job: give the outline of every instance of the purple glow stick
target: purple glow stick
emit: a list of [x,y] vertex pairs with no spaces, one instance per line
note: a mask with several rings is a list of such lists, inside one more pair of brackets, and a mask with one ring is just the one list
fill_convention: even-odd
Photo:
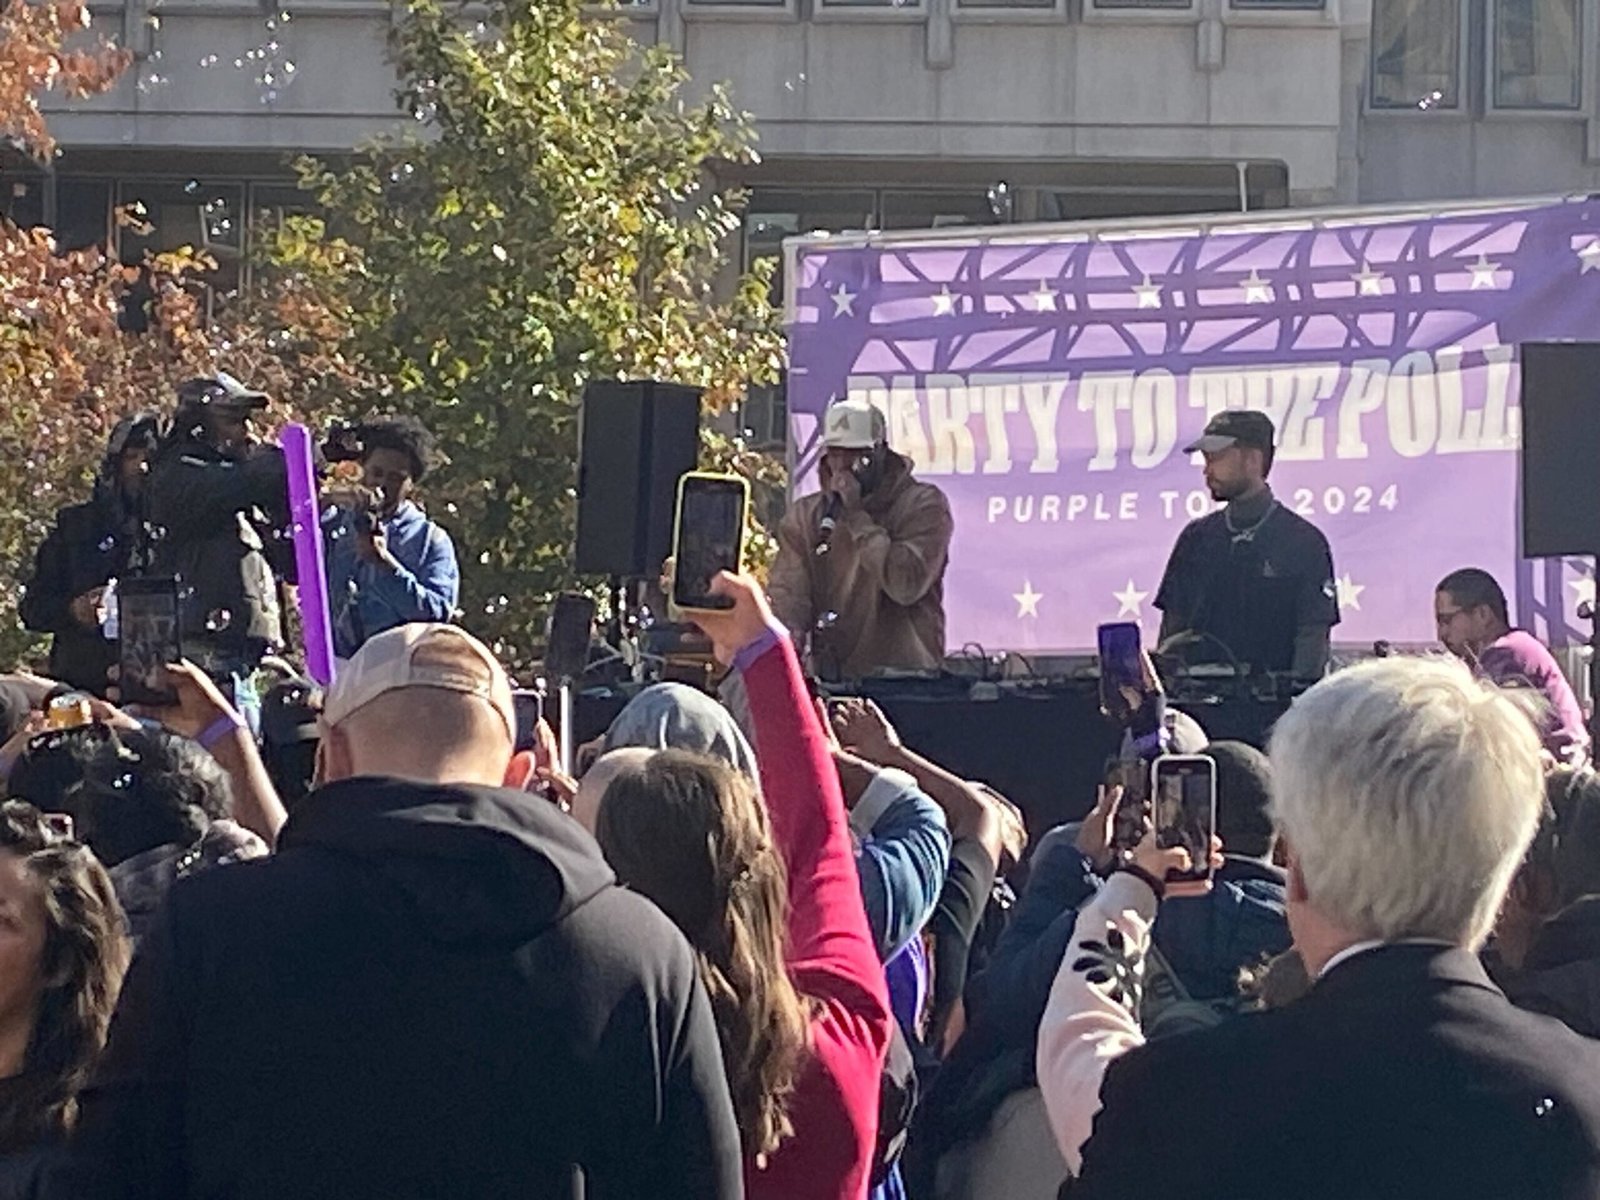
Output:
[[332,683],[335,669],[331,631],[329,597],[316,483],[314,475],[311,432],[304,424],[292,423],[283,428],[279,441],[286,458],[291,519],[299,583],[298,593],[304,633],[307,669],[313,680],[325,687]]

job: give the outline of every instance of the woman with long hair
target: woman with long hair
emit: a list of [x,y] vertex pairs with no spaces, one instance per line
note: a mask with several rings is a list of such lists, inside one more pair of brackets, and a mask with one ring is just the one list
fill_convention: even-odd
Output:
[[34,1195],[38,1180],[75,1121],[78,1098],[102,1048],[129,955],[122,915],[107,873],[89,850],[56,829],[31,805],[11,800],[0,806],[0,1200]]
[[619,878],[660,905],[696,948],[719,1021],[725,1064],[746,1153],[746,1194],[788,1200],[857,1200],[866,1194],[876,1137],[881,1075],[891,1020],[883,975],[863,909],[842,798],[824,730],[806,689],[794,649],[752,579],[723,576],[716,586],[733,604],[726,612],[694,614],[722,659],[740,672],[748,695],[761,785],[719,760],[675,750],[613,749],[584,778],[573,811],[595,834]]

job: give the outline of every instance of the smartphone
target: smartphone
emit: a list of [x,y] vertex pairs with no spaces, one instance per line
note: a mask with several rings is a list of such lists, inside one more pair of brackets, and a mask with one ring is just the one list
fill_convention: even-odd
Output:
[[1167,755],[1156,759],[1153,768],[1153,815],[1157,844],[1162,847],[1182,846],[1188,850],[1192,865],[1189,871],[1168,871],[1168,883],[1195,883],[1211,879],[1211,842],[1216,826],[1216,768],[1213,759],[1203,755]]
[[512,691],[513,709],[516,722],[516,735],[515,748],[518,752],[532,750],[535,746],[538,723],[542,719],[544,710],[544,695],[540,691],[521,689]]
[[1145,665],[1140,625],[1133,623],[1111,623],[1098,626],[1097,634],[1100,674],[1099,686],[1101,710],[1120,725],[1127,726],[1146,704],[1150,688]]
[[582,677],[587,666],[597,605],[591,596],[574,592],[563,592],[557,596],[549,619],[544,667],[545,677],[553,684],[565,680],[576,680]]
[[680,478],[674,544],[673,604],[687,612],[725,609],[731,607],[731,599],[711,594],[711,583],[721,571],[738,572],[742,563],[749,494],[748,483],[740,476],[691,472]]
[[1132,850],[1141,842],[1149,827],[1151,807],[1150,801],[1151,763],[1142,757],[1112,759],[1104,775],[1107,786],[1121,786],[1124,792],[1113,821],[1112,848],[1119,850]]
[[117,592],[119,645],[118,654],[119,677],[117,685],[122,703],[152,706],[169,706],[178,702],[164,668],[183,659],[179,619],[178,579],[174,578],[136,578],[119,580]]

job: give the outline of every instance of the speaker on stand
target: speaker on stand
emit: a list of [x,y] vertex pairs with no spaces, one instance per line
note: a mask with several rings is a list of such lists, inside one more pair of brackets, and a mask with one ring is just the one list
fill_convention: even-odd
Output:
[[[1521,437],[1519,458],[1522,556],[1536,558],[1600,555],[1600,342],[1522,343],[1521,347]],[[1577,616],[1590,622],[1589,688],[1591,705],[1590,730],[1592,739],[1600,732],[1600,614],[1593,603],[1580,608]]]
[[613,604],[607,639],[625,650],[633,635],[627,617],[629,606],[628,585],[644,580],[654,581],[671,550],[678,478],[698,466],[699,448],[700,389],[655,381],[595,381],[584,390],[580,420],[575,567],[580,574],[598,574],[610,578]]

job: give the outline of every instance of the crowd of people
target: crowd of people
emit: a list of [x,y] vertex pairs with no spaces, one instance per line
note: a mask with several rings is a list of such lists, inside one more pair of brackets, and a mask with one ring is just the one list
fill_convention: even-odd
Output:
[[[1435,617],[1451,656],[1377,658],[1330,674],[1294,701],[1263,750],[1167,719],[1162,751],[1210,759],[1217,806],[1209,865],[1149,829],[1126,758],[1113,762],[1081,821],[1035,833],[1006,799],[940,764],[939,746],[909,746],[870,700],[826,698],[754,578],[724,573],[713,586],[729,607],[692,614],[726,671],[715,695],[673,683],[644,688],[567,773],[546,726],[522,750],[511,680],[491,651],[447,618],[456,582],[453,550],[409,498],[429,459],[416,427],[386,420],[343,447],[373,486],[333,504],[345,613],[337,676],[325,691],[295,679],[246,712],[248,643],[222,638],[210,660],[169,665],[171,704],[122,707],[102,646],[90,644],[104,568],[126,552],[160,558],[211,543],[229,587],[274,550],[244,537],[282,463],[230,449],[255,395],[218,380],[179,439],[141,418],[118,427],[90,513],[63,518],[29,599],[57,638],[52,678],[17,670],[0,682],[0,1198],[643,1197],[958,1200],[1111,1197],[1600,1197],[1600,915],[1600,778],[1582,760],[1581,713],[1541,647],[1511,627],[1495,581],[1467,570],[1440,583]],[[233,515],[170,517],[152,545],[146,523],[168,453],[186,487],[224,460]],[[81,524],[113,543],[92,555],[74,537]],[[1205,884],[1173,880],[1208,865]]]

